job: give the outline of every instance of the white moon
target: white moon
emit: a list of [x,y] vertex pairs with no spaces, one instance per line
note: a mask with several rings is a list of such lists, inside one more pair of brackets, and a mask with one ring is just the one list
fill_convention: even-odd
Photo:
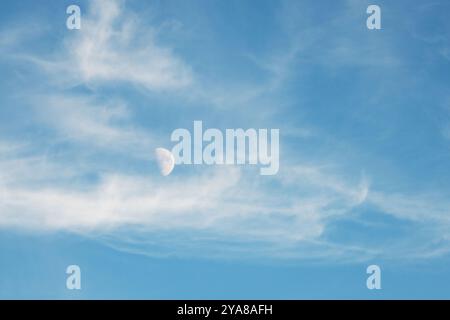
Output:
[[174,157],[170,151],[166,149],[162,148],[156,148],[155,151],[155,155],[160,172],[163,176],[167,176],[171,173],[174,168],[175,164],[175,160]]

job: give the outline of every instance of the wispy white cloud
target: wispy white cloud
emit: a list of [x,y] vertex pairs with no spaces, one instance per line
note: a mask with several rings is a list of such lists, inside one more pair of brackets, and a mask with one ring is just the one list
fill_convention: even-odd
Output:
[[52,130],[56,131],[59,140],[67,140],[73,143],[79,143],[86,147],[89,146],[117,152],[125,153],[131,156],[148,158],[153,152],[157,139],[155,134],[147,130],[134,126],[130,109],[126,104],[115,101],[101,101],[93,96],[65,94],[67,95],[47,94],[37,97],[39,104],[34,106],[35,117],[37,122]]
[[[9,147],[10,152],[2,153],[0,191],[0,227],[49,232],[63,231],[76,233],[104,241],[120,249],[147,255],[205,255],[211,257],[232,258],[256,256],[270,258],[295,259],[340,259],[356,261],[377,256],[390,257],[426,258],[431,254],[445,253],[449,227],[448,203],[437,198],[399,194],[387,194],[377,191],[369,191],[369,184],[364,176],[354,184],[332,174],[327,168],[297,165],[288,168],[269,182],[258,176],[250,178],[252,173],[240,168],[227,167],[209,168],[199,175],[159,177],[155,175],[132,175],[120,173],[102,174],[99,181],[86,184],[73,183],[92,168],[34,157],[24,157]],[[355,208],[366,203],[397,219],[421,224],[432,232],[424,238],[411,235],[408,239],[400,237],[395,244],[388,248],[356,242],[352,244],[327,240],[330,227],[341,219],[351,219]],[[276,193],[270,184],[277,184]]]
[[117,82],[130,84],[154,91],[177,89],[189,86],[193,81],[193,75],[189,66],[173,53],[171,49],[157,44],[157,35],[155,29],[139,20],[139,16],[133,14],[127,11],[122,1],[115,0],[111,1],[101,0],[92,1],[83,16],[82,29],[72,33],[65,39],[65,43],[55,57],[40,57],[32,55],[22,55],[27,59],[41,67],[51,75],[57,78],[54,83],[65,82],[69,84],[83,83],[89,85],[93,85]]
[[370,195],[368,200],[379,207],[385,213],[390,214],[399,218],[413,221],[422,222],[437,223],[438,226],[443,224],[450,225],[450,202],[447,200],[445,195],[433,194],[426,195],[422,194],[417,195],[392,193],[393,194],[387,194],[379,192],[375,192]]
[[[230,167],[209,168],[202,175],[172,176],[164,179],[149,175],[103,174],[99,181],[87,184],[73,183],[90,169],[65,163],[59,164],[46,159],[46,166],[39,165],[42,159],[9,154],[15,157],[16,169],[1,177],[0,186],[2,200],[0,206],[0,225],[4,228],[17,228],[41,231],[63,231],[74,232],[89,236],[99,235],[120,242],[120,231],[127,227],[136,246],[128,248],[143,250],[147,241],[151,241],[153,233],[190,233],[197,245],[208,250],[221,250],[221,243],[232,240],[235,251],[250,254],[255,247],[247,244],[265,245],[268,252],[277,248],[286,256],[304,257],[304,252],[296,252],[296,248],[313,241],[316,247],[327,227],[330,218],[344,214],[364,200],[354,196],[361,193],[361,187],[330,179],[322,181],[318,169],[307,168],[303,170],[298,167],[290,171],[291,181],[282,175],[271,183],[280,183],[279,192],[274,193],[263,178],[250,179],[250,173],[242,169]],[[177,244],[175,236],[170,242],[170,253],[183,255],[184,237]],[[9,170],[14,163],[10,161],[0,161],[1,171]],[[312,183],[315,194],[304,192]],[[246,245],[245,249],[235,250],[241,245]],[[305,175],[305,171],[316,173]],[[169,245],[163,241],[160,246]],[[66,179],[61,176],[65,171]],[[29,175],[34,170],[35,176]],[[140,240],[143,234],[148,235]]]

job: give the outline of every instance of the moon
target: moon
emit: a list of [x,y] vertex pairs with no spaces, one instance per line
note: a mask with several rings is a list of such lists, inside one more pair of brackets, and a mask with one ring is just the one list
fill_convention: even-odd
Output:
[[175,160],[173,155],[169,150],[162,148],[156,148],[155,151],[155,155],[157,162],[161,175],[166,176],[167,176],[171,173],[174,168],[175,164]]

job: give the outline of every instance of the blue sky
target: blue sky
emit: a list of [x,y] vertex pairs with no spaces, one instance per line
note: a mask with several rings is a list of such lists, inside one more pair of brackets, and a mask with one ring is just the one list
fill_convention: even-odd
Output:
[[[382,11],[382,30],[366,29],[368,1],[133,1],[23,1],[2,1],[0,15],[0,298],[449,298],[450,202],[450,96],[447,89],[450,78],[450,26],[447,20],[450,4],[443,0],[420,5],[405,1],[376,1]],[[255,166],[178,165],[167,178],[159,174],[152,151],[158,147],[172,149],[171,132],[179,127],[191,130],[196,119],[209,128],[280,128],[280,170],[276,176],[261,176]],[[82,271],[82,291],[70,291],[65,288],[66,266],[77,263]],[[365,268],[372,263],[382,267],[382,291],[367,290]],[[73,3],[81,7],[82,30],[66,29],[66,8]]]

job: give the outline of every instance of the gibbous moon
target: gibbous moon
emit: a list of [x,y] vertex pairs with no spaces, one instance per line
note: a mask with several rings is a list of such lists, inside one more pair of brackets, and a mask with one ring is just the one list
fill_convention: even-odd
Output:
[[167,176],[171,173],[174,168],[175,164],[175,160],[174,157],[170,151],[166,149],[162,148],[156,148],[155,150],[155,154],[157,162],[161,175],[166,176]]

